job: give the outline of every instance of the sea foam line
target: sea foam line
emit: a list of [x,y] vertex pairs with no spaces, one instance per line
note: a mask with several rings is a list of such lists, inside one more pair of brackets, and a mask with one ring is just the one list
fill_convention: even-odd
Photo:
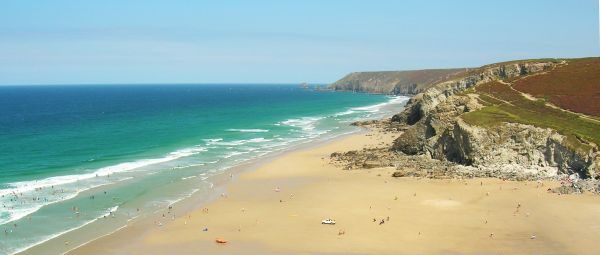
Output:
[[[207,149],[203,147],[195,146],[196,147],[186,148],[172,152],[161,158],[149,159],[145,159],[131,162],[127,162],[101,168],[91,173],[59,176],[51,177],[39,180],[27,181],[8,183],[10,188],[0,190],[0,196],[6,199],[13,196],[24,197],[29,197],[31,192],[38,190],[46,189],[53,186],[55,190],[60,190],[59,186],[76,183],[85,180],[89,180],[100,176],[104,176],[116,173],[129,171],[143,167],[166,162],[193,155],[206,151]],[[19,208],[23,204],[15,204],[16,209],[8,210],[8,218],[0,222],[0,225],[21,219],[37,211],[45,206],[74,198],[81,192],[104,185],[111,183],[103,183],[99,185],[90,184],[84,188],[77,188],[76,192],[68,194],[59,199],[37,204],[31,205],[25,208]],[[112,183],[127,180],[127,178],[111,182]],[[39,197],[34,194],[33,197]]]
[[260,133],[269,132],[269,130],[263,129],[227,129],[226,131],[231,132],[235,132],[252,133]]
[[207,149],[203,147],[194,147],[175,151],[170,153],[166,157],[151,159],[145,159],[131,162],[127,162],[101,168],[92,173],[73,175],[68,175],[51,177],[40,180],[7,183],[12,188],[8,189],[4,189],[0,190],[0,195],[9,195],[13,193],[19,193],[31,191],[41,188],[45,188],[53,186],[57,186],[67,184],[74,183],[82,180],[94,178],[98,176],[105,176],[111,174],[128,171],[146,166],[162,163],[197,154],[206,151]]
[[109,216],[112,213],[116,212],[119,206],[114,206],[109,209],[106,213],[92,220],[86,222],[81,225],[66,230],[52,235],[48,235],[40,238],[43,239],[28,246],[18,249],[9,254],[15,254],[20,253],[40,244],[41,244],[50,240],[58,237],[70,232],[84,227],[101,219],[105,216]]

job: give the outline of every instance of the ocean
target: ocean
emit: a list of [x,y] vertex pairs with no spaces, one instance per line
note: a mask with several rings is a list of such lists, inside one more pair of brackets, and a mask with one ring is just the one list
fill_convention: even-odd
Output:
[[231,84],[175,85],[160,85],[0,86],[0,226],[0,254],[13,254],[61,235],[79,229],[106,217],[121,218],[103,226],[106,232],[126,225],[127,221],[140,215],[140,211],[146,212],[162,208],[194,194],[212,188],[209,178],[239,164],[314,141],[323,140],[358,131],[350,123],[357,120],[381,118],[400,111],[409,98],[346,92],[317,91],[294,85]]

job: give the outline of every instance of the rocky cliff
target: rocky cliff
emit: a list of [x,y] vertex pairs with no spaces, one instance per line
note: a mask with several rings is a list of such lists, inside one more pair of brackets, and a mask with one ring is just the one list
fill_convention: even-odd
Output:
[[[533,99],[515,90],[510,86],[510,82],[537,75],[544,75],[570,63],[563,61],[523,61],[486,66],[465,73],[460,77],[438,83],[412,98],[403,112],[394,116],[391,122],[408,125],[406,131],[395,141],[392,149],[410,155],[424,155],[430,158],[457,163],[463,171],[497,173],[504,176],[508,173],[546,177],[555,176],[559,174],[575,174],[583,178],[600,178],[600,153],[595,138],[594,131],[600,133],[600,122],[589,121],[579,116],[552,108],[542,100]],[[567,126],[563,129],[560,122],[565,120],[581,121],[588,128],[579,134],[577,128]]]
[[430,70],[398,71],[370,72],[360,72],[350,73],[341,79],[330,85],[330,89],[341,91],[349,91],[373,93],[383,94],[408,95],[413,95],[421,92],[435,84],[465,72],[467,69],[434,69]]
[[400,114],[394,116],[393,121],[407,122],[409,124],[413,124],[428,114],[432,109],[452,95],[470,88],[476,85],[500,79],[509,79],[551,69],[556,64],[552,62],[535,63],[525,63],[503,64],[494,65],[490,67],[484,67],[463,73],[463,77],[461,77],[435,84],[425,91],[415,96],[407,103],[406,110]]

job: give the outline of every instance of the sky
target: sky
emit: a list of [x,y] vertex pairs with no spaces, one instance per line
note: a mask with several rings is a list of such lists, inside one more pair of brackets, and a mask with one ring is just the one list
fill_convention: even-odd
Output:
[[37,1],[31,0],[2,0],[0,7],[0,85],[45,84],[204,83],[331,83],[348,73],[358,71],[404,70],[479,66],[495,62],[527,58],[600,56],[598,0],[376,0],[365,1],[351,0],[196,1],[174,0],[165,1],[143,0],[70,0]]

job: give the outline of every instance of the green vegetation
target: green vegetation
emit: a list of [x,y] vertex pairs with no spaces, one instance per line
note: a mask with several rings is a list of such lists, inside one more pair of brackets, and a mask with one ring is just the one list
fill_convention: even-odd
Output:
[[463,119],[469,124],[490,127],[495,127],[504,122],[520,123],[545,128],[551,128],[568,137],[565,145],[577,150],[589,150],[590,146],[581,141],[581,140],[600,144],[600,122],[582,117],[576,114],[547,106],[543,100],[538,100],[534,101],[526,98],[519,92],[515,90],[508,84],[497,82],[489,82],[491,83],[482,84],[475,87],[475,93],[480,94],[479,98],[481,102],[485,107],[479,110],[463,115]]

